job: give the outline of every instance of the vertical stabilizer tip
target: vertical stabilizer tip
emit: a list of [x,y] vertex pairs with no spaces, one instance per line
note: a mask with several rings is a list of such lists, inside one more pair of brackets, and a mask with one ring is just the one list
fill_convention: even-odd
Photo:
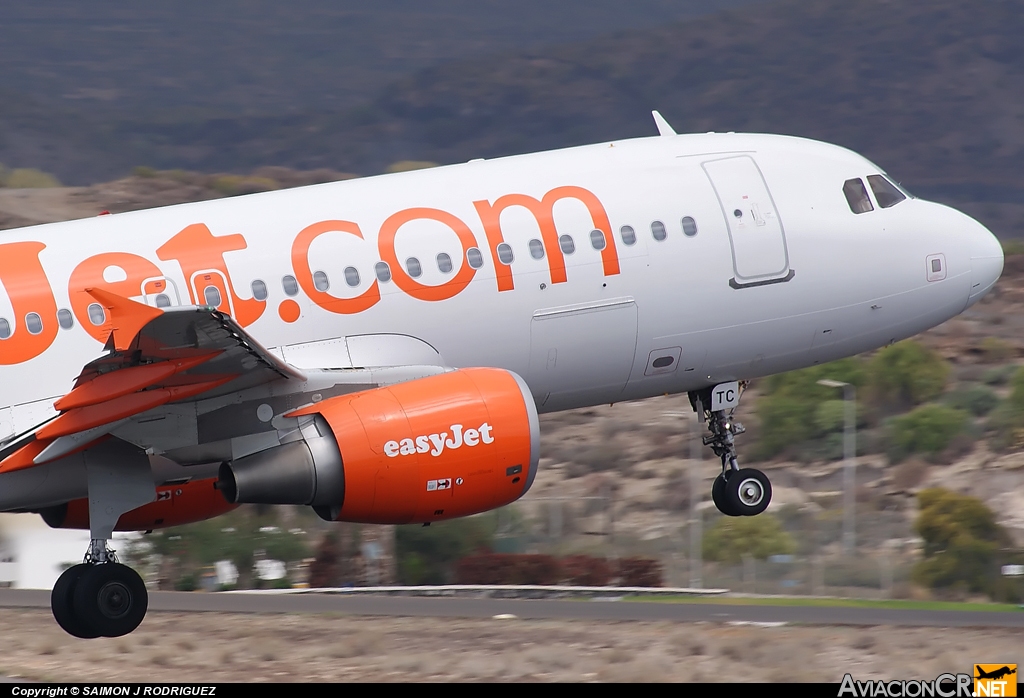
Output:
[[655,109],[652,114],[660,135],[663,136],[672,136],[677,135],[675,130],[671,127],[661,114]]

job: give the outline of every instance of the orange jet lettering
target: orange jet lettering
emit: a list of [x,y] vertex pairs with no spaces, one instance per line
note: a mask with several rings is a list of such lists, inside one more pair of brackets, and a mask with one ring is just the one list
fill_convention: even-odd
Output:
[[[56,315],[57,309],[53,293],[37,255],[46,247],[42,242],[19,242],[0,245],[0,280],[9,297],[14,313],[10,326],[11,334],[9,338],[0,341],[0,365],[16,365],[37,357],[47,350],[55,340],[58,331]],[[29,331],[26,317],[33,313],[38,315],[42,326],[40,331],[34,334]]]
[[[88,309],[90,305],[97,303],[96,299],[84,290],[88,288],[98,288],[125,298],[139,296],[144,293],[143,285],[146,280],[163,275],[160,269],[147,259],[133,254],[113,252],[101,254],[88,258],[79,264],[72,273],[69,282],[69,295],[73,312],[82,328],[91,336],[99,342],[106,342],[110,334],[110,318],[97,327],[90,319]],[[104,271],[111,267],[121,270],[126,278],[108,283],[104,278]]]
[[561,199],[576,199],[586,206],[595,228],[603,232],[607,243],[601,253],[605,276],[615,275],[620,272],[619,262],[608,216],[602,204],[594,194],[584,188],[573,186],[562,186],[551,190],[540,200],[521,194],[510,194],[500,197],[492,204],[485,200],[473,202],[483,223],[495,269],[498,291],[506,291],[515,289],[511,267],[499,262],[497,248],[504,240],[500,219],[501,213],[510,206],[521,206],[529,210],[537,221],[546,251],[552,283],[562,283],[567,281],[565,263],[558,239],[558,234],[553,215],[553,206]]
[[[193,224],[183,229],[157,250],[157,255],[161,260],[178,262],[185,277],[193,305],[208,305],[209,298],[204,290],[209,286],[217,289],[217,295],[221,296],[217,309],[226,313],[233,311],[233,316],[241,326],[246,327],[261,317],[266,307],[266,301],[239,298],[234,291],[234,286],[224,258],[224,253],[246,249],[248,244],[240,233],[216,238],[205,224]],[[197,289],[197,285],[203,288],[203,296]]]
[[[321,235],[331,232],[349,233],[363,240],[362,233],[358,225],[347,221],[333,220],[315,223],[302,230],[294,241],[291,254],[293,267],[297,281],[309,298],[318,306],[330,312],[340,314],[350,314],[362,312],[379,302],[381,297],[376,279],[367,290],[358,296],[348,299],[338,298],[316,288],[309,262],[309,250],[313,242]],[[295,321],[283,318],[290,322]]]

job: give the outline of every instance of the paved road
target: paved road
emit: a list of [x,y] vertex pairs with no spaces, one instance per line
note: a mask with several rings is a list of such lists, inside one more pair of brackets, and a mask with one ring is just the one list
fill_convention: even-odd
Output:
[[[667,603],[596,600],[460,598],[318,594],[265,595],[254,594],[152,592],[148,608],[153,611],[264,613],[337,613],[358,615],[489,618],[501,614],[512,614],[520,618],[631,621],[794,623],[817,625],[898,625],[903,626],[1024,628],[1024,612],[946,611],[828,607],[753,606],[706,603]],[[1,589],[0,607],[49,608],[49,591]]]

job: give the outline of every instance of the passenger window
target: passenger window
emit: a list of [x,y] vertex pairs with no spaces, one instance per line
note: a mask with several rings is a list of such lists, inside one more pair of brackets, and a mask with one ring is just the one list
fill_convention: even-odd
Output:
[[409,276],[413,278],[418,278],[422,273],[421,265],[418,259],[414,257],[411,257],[406,260],[406,265]]
[[502,243],[497,246],[497,251],[500,262],[505,265],[510,265],[514,259],[514,255],[511,246],[506,243]]
[[6,340],[11,336],[11,332],[10,325],[7,319],[3,318],[0,318],[0,340]]
[[878,204],[882,208],[888,208],[897,204],[906,199],[905,195],[901,192],[890,182],[880,175],[869,175],[867,179]]
[[254,280],[251,284],[251,289],[255,300],[262,301],[266,300],[268,297],[268,290],[266,284],[261,280]]
[[360,282],[360,276],[358,270],[354,267],[350,266],[345,268],[344,274],[347,285],[351,287],[357,287]]
[[389,266],[386,262],[381,261],[376,263],[374,268],[376,277],[380,282],[385,283],[390,281],[392,277]]
[[687,216],[682,219],[682,227],[684,235],[691,238],[697,234],[697,226],[695,221],[691,216]]
[[449,254],[441,252],[437,255],[436,260],[439,270],[443,273],[450,273],[453,269],[453,264]]
[[471,268],[478,269],[482,267],[484,263],[483,255],[478,248],[473,247],[467,250],[467,260]]
[[171,306],[171,302],[169,297],[165,294],[158,294],[155,298],[155,303],[157,308],[165,308]]
[[873,211],[873,206],[868,196],[862,180],[858,178],[846,180],[843,186],[843,191],[852,212],[858,214]]
[[221,294],[218,288],[214,286],[207,286],[204,290],[204,297],[207,305],[213,307],[217,307],[221,304],[222,300]]
[[43,328],[41,317],[36,313],[30,313],[26,315],[26,327],[30,334],[37,335],[41,333]]
[[90,322],[95,326],[99,326],[103,325],[106,319],[103,307],[96,303],[88,305],[87,312]]
[[329,279],[326,273],[322,271],[317,271],[313,273],[313,282],[316,290],[322,292],[326,292],[330,287]]
[[667,237],[667,232],[664,224],[660,221],[654,221],[651,225],[651,230],[653,238],[657,241],[664,241]]
[[529,241],[529,250],[532,258],[539,260],[544,258],[545,253],[543,245],[539,239],[533,239]]
[[630,246],[634,245],[636,241],[636,237],[635,230],[630,226],[627,225],[620,228],[620,235],[622,240],[625,245]]
[[559,241],[559,245],[563,254],[570,255],[575,252],[575,246],[573,238],[568,234],[560,236]]
[[66,309],[60,309],[57,313],[58,322],[60,327],[66,330],[71,329],[74,325],[74,319],[70,310]]
[[606,245],[606,241],[603,231],[595,229],[591,231],[590,236],[591,244],[594,249],[599,251],[604,249]]
[[298,294],[298,284],[296,279],[292,275],[283,276],[282,283],[283,289],[286,295],[291,297]]

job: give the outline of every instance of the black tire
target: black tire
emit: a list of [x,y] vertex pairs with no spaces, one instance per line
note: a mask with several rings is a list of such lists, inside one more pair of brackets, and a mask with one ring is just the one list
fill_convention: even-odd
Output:
[[735,513],[731,503],[726,496],[727,481],[724,474],[720,474],[714,481],[712,489],[712,498],[714,503],[721,513],[728,516],[739,516],[739,514]]
[[142,579],[132,568],[116,563],[105,563],[92,566],[79,580],[74,591],[74,608],[82,621],[97,631],[99,635],[106,637],[120,637],[133,631],[142,621],[148,608],[148,594]]
[[90,565],[80,564],[67,569],[60,575],[51,592],[51,609],[55,619],[59,626],[72,636],[82,639],[90,639],[98,637],[99,633],[94,631],[76,614],[73,601],[74,592],[78,582],[85,572],[89,571]]
[[729,507],[739,515],[746,516],[752,516],[762,513],[770,503],[772,495],[772,490],[770,482],[764,473],[756,469],[746,468],[732,473],[727,482],[724,495]]

